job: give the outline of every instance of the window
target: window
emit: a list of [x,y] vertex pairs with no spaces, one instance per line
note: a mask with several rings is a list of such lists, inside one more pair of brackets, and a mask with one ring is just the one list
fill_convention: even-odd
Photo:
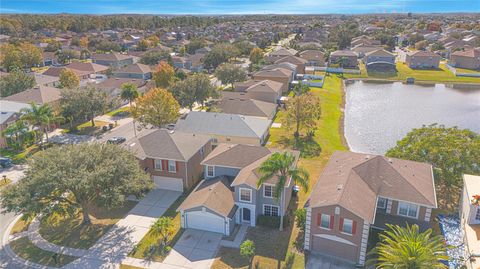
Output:
[[264,205],[264,215],[269,216],[279,216],[279,207],[271,205]]
[[399,202],[398,215],[399,215],[412,218],[417,218],[418,216],[418,206],[413,204],[403,202]]
[[321,214],[320,225],[321,228],[327,229],[331,229],[333,224],[331,220],[332,220],[332,216],[325,214]]
[[176,172],[177,168],[176,165],[176,161],[170,160],[168,160],[168,171],[171,172]]
[[343,225],[342,223],[341,231],[348,234],[353,234],[353,221],[349,219],[340,219],[343,220]]
[[155,170],[163,170],[162,161],[162,160],[155,159],[154,162],[154,166]]
[[387,203],[387,199],[382,197],[378,197],[377,204],[377,208],[382,209],[386,209]]
[[480,208],[477,208],[475,218],[475,220],[480,220]]
[[200,149],[200,155],[203,156],[204,154],[204,149],[203,145]]
[[216,138],[212,138],[212,144],[216,145],[217,143],[218,145],[218,139]]
[[275,188],[274,186],[270,185],[264,185],[264,197],[271,198],[274,196]]
[[210,177],[214,177],[214,166],[208,166],[207,164],[207,176]]
[[252,190],[243,188],[240,188],[240,195],[239,200],[242,202],[252,202]]

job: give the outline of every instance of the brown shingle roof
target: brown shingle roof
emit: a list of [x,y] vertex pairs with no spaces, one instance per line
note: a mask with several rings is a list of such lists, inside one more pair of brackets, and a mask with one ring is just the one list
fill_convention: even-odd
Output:
[[192,209],[199,207],[205,207],[224,217],[232,218],[236,210],[236,208],[233,191],[229,188],[230,182],[226,177],[218,177],[213,179],[203,180],[192,192],[179,207],[176,211]]
[[261,158],[270,154],[271,152],[268,148],[256,146],[247,145],[239,144],[219,144],[202,162],[203,165],[207,165],[222,166],[241,169],[250,164]]
[[86,63],[75,61],[67,65],[67,68],[69,68],[73,70],[77,70],[84,71],[91,73],[97,73],[102,72],[108,70],[108,67],[101,65],[93,63]]
[[20,92],[16,94],[3,98],[5,100],[19,102],[24,103],[28,103],[33,102],[37,104],[46,104],[51,103],[57,101],[61,99],[61,93],[59,89],[51,87],[40,85],[40,86]]
[[372,223],[374,218],[377,196],[399,200],[436,208],[437,206],[432,168],[430,164],[385,157],[349,152],[337,152],[333,154],[313,190],[309,200],[310,207],[319,207],[331,205],[339,205],[368,221]]
[[252,99],[244,98],[233,98],[225,97],[219,102],[218,106],[223,113],[236,114],[251,116],[273,118],[274,115],[277,108],[276,104]]
[[261,70],[253,74],[253,77],[259,76],[264,77],[291,77],[292,75],[292,71],[282,68],[275,68],[273,69],[265,70]]
[[415,51],[407,53],[409,56],[422,57],[428,57],[441,58],[441,56],[435,53],[429,51],[425,51],[417,50],[419,51]]
[[280,63],[286,62],[291,63],[296,65],[301,64],[306,64],[307,62],[308,61],[304,59],[299,57],[293,56],[287,56],[275,61],[275,64]]
[[456,56],[469,57],[473,58],[478,57],[480,57],[480,49],[470,49],[472,50],[461,51],[457,51],[453,53],[452,52],[452,56]]
[[128,65],[114,72],[117,73],[127,73],[140,74],[144,74],[152,72],[150,66],[143,64],[139,63],[135,63],[137,64]]
[[118,53],[108,53],[106,54],[94,54],[92,55],[92,59],[96,60],[111,61],[119,61],[123,60],[130,59],[133,57],[131,56]]

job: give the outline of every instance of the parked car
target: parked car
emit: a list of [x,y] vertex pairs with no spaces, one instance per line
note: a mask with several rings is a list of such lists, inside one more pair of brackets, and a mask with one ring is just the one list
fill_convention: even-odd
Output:
[[126,138],[124,137],[112,137],[107,140],[107,143],[112,144],[120,144],[126,141]]
[[11,159],[6,157],[0,157],[0,167],[3,168],[7,168],[12,166],[13,164],[13,163]]

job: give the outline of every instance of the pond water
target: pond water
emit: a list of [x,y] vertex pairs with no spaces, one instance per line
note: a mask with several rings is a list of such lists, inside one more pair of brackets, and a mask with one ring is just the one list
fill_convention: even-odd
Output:
[[459,85],[455,86],[442,84],[428,85],[407,85],[400,82],[376,82],[356,81],[346,86],[345,123],[345,136],[351,151],[378,154],[383,154],[390,148],[396,145],[396,141],[400,140],[412,129],[436,123],[449,127],[456,126],[463,129],[467,128],[480,134],[480,85]]

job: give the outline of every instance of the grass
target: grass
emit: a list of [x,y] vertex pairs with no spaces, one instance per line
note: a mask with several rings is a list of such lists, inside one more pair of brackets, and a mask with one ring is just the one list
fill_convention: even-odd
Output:
[[1,179],[0,177],[0,190],[4,187],[11,183],[11,180],[9,178],[5,178],[4,180],[3,176]]
[[[16,164],[24,163],[28,157],[29,157],[40,151],[42,149],[36,144],[34,144],[22,150],[16,151],[17,150],[5,149],[6,148],[0,149],[0,155],[4,157],[7,157],[13,160],[11,161]],[[49,145],[45,145],[46,148]]]
[[441,63],[439,69],[431,70],[411,69],[406,64],[401,62],[397,62],[396,65],[397,73],[372,73],[367,72],[365,68],[363,63],[360,64],[361,74],[343,74],[347,78],[363,78],[378,79],[398,81],[405,81],[406,78],[413,77],[416,81],[423,82],[429,82],[436,83],[434,82],[455,83],[480,83],[480,78],[468,77],[458,77],[454,75],[451,71],[446,68],[444,63]]
[[95,135],[100,132],[102,131],[102,127],[104,126],[108,126],[109,123],[104,121],[99,121],[95,120],[95,126],[92,126],[91,121],[88,121],[77,126],[77,134],[82,135]]
[[48,266],[57,267],[62,267],[67,264],[75,260],[77,258],[75,257],[61,254],[57,254],[56,263],[54,257],[55,253],[48,251],[43,250],[37,247],[26,237],[23,237],[10,242],[10,246],[15,253],[22,258],[29,261],[40,264]]
[[39,231],[43,238],[52,243],[62,246],[81,249],[88,249],[101,237],[117,222],[127,214],[138,202],[128,201],[123,207],[111,209],[101,208],[94,208],[90,209],[91,225],[86,225],[82,224],[82,214],[79,212],[73,216],[62,216],[55,214],[41,220],[40,231]]
[[115,110],[111,111],[105,114],[112,117],[125,117],[129,115],[130,115],[130,107],[126,106],[119,108]]
[[[150,229],[148,232],[142,239],[135,247],[135,249],[128,255],[135,258],[151,260],[159,262],[163,261],[168,253],[165,253],[162,249],[158,247],[161,237],[155,235]],[[168,246],[173,247],[178,240],[181,236],[184,229],[181,228],[180,217],[180,213],[175,211],[180,205],[188,196],[190,192],[181,195],[167,210],[163,215],[163,217],[169,217],[173,219],[173,225],[174,225],[172,234],[168,240]],[[151,247],[153,247],[153,251],[149,251]],[[194,188],[190,189],[193,190]]]
[[480,74],[480,71],[478,70],[467,69],[461,68],[455,68],[458,74],[459,73],[463,73],[476,74]]
[[30,224],[32,220],[33,219],[29,219],[25,220],[22,218],[20,218],[14,225],[12,228],[12,230],[10,232],[11,235],[27,231]]
[[[311,92],[320,98],[322,113],[321,118],[318,122],[313,140],[302,139],[299,148],[302,152],[299,164],[310,172],[310,191],[316,183],[320,174],[333,152],[337,150],[348,150],[343,141],[342,109],[343,99],[342,79],[336,75],[329,75],[325,80],[323,88],[311,87]],[[305,258],[303,252],[303,234],[293,223],[292,216],[290,227],[282,232],[268,228],[257,227],[248,229],[247,237],[255,242],[257,251],[253,261],[254,267],[263,268],[305,268]],[[241,257],[238,249],[222,248],[212,266],[213,269],[234,268],[248,268],[248,261]],[[292,148],[294,143],[292,130],[287,130],[283,124],[281,128],[271,128],[270,133],[270,147]],[[310,193],[299,192],[297,200],[292,199],[289,208],[290,213],[298,208],[303,207]],[[274,122],[280,122],[285,115],[284,111],[279,111]]]
[[138,267],[134,266],[121,264],[119,268],[122,269],[143,269],[142,267]]

